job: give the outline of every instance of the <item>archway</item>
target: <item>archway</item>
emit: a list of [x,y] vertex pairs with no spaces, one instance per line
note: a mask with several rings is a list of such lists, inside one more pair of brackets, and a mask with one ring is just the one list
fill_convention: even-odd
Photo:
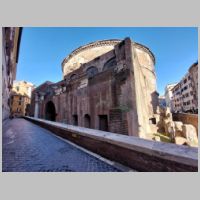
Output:
[[50,101],[46,104],[45,111],[45,119],[52,121],[55,121],[56,117],[56,112],[54,104],[52,101]]

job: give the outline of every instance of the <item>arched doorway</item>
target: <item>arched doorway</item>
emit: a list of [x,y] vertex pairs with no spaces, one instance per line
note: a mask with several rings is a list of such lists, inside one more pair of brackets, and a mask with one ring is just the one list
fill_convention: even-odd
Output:
[[50,101],[46,104],[45,111],[45,119],[52,121],[55,121],[56,117],[56,112],[54,104],[52,101]]

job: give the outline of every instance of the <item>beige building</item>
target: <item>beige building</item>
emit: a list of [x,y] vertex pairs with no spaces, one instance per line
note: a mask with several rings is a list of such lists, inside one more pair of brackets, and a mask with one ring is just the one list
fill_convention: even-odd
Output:
[[198,109],[198,62],[194,63],[189,69],[189,72],[191,77],[191,81],[193,90],[193,97],[195,108],[197,111]]
[[12,92],[11,107],[11,112],[12,116],[22,116],[29,115],[29,109],[31,101],[31,93],[34,87],[32,83],[24,81],[14,81],[13,86]]
[[27,95],[13,94],[11,98],[11,113],[13,117],[19,117],[24,116],[29,114],[29,110],[30,102],[31,102],[29,97]]
[[12,91],[18,94],[22,95],[26,95],[30,98],[31,98],[31,94],[34,87],[34,85],[32,83],[24,81],[14,81]]
[[173,112],[189,112],[196,113],[198,110],[198,94],[197,90],[198,86],[198,63],[194,63],[190,68],[189,71],[182,79],[172,90],[173,98],[172,96]]
[[159,105],[161,108],[166,108],[166,100],[165,96],[160,96],[158,97]]
[[22,29],[18,27],[6,27],[2,28],[2,120],[3,120],[7,119],[10,115],[10,97],[13,81],[16,77],[16,66],[18,61],[19,47],[21,35],[21,31]]
[[176,84],[168,84],[165,88],[165,96],[166,106],[169,107],[171,112],[173,111],[172,96],[173,98],[172,90]]

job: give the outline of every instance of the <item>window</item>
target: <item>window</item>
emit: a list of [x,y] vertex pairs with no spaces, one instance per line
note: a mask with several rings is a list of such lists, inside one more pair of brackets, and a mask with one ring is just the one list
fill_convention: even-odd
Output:
[[103,70],[104,71],[108,69],[110,69],[116,66],[117,64],[116,57],[115,56],[113,57],[107,61],[104,65]]
[[19,100],[19,105],[21,105],[21,102]]
[[77,78],[78,77],[77,74],[73,74],[70,76],[70,80],[73,80]]
[[150,124],[156,124],[156,118],[150,118],[149,121]]
[[94,76],[98,73],[98,69],[96,67],[92,66],[90,67],[86,70],[87,76],[88,78],[92,78]]
[[187,80],[186,78],[184,81],[184,85],[187,81]]
[[108,131],[108,120],[107,115],[99,115],[99,130],[106,131]]
[[84,119],[84,125],[86,128],[90,128],[90,116],[87,114],[85,114]]
[[73,125],[78,126],[78,115],[74,114],[76,115],[73,115]]

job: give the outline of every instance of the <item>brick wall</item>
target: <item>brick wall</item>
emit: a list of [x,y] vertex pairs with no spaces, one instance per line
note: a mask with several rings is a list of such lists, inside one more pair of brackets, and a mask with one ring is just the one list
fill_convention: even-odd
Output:
[[176,121],[180,121],[186,124],[193,124],[191,125],[195,126],[195,127],[197,131],[197,135],[198,133],[198,115],[196,114],[180,113],[173,113],[173,120]]

